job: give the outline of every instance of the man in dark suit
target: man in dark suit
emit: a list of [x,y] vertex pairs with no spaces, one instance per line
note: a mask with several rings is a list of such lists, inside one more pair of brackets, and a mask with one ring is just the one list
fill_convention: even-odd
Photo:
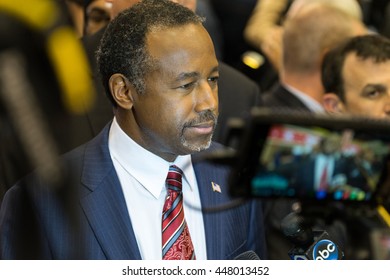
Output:
[[[259,86],[245,75],[222,61],[219,61],[219,73],[220,77],[218,82],[219,92],[219,115],[218,124],[214,133],[213,140],[225,144],[226,137],[229,131],[228,122],[229,118],[246,118],[249,114],[251,108],[260,104],[261,99]],[[98,93],[95,107],[87,113],[92,135],[95,136],[112,117],[112,108],[103,93],[104,91],[101,84],[101,80],[97,71],[95,54],[105,30],[105,28],[92,35],[83,37],[82,41],[90,61],[93,72],[93,77]],[[112,13],[111,17],[114,18],[124,9],[130,7],[140,0],[128,0],[124,1],[110,0],[106,0],[112,3]],[[195,12],[197,1],[193,0],[191,1],[173,1],[183,5]]]
[[[98,54],[98,65],[106,89],[114,106],[115,117],[96,138],[63,156],[64,184],[52,185],[35,173],[10,189],[5,196],[0,212],[0,259],[24,259],[29,258],[56,259],[162,259],[162,211],[168,191],[165,182],[168,171],[174,165],[182,170],[182,195],[184,203],[181,212],[189,233],[183,238],[191,243],[197,259],[233,259],[245,251],[253,250],[262,258],[266,258],[261,205],[259,201],[248,201],[227,210],[217,209],[233,202],[227,191],[229,168],[202,160],[202,153],[219,147],[211,141],[218,114],[218,64],[211,39],[202,24],[202,20],[190,10],[169,1],[159,0],[144,0],[116,17],[109,26],[102,39]],[[179,260],[183,254],[178,253]]]
[[335,180],[340,180],[342,176],[345,184],[346,184],[347,176],[348,173],[347,168],[348,168],[346,159],[341,155],[340,146],[341,137],[335,134],[336,135],[328,135],[321,139],[319,143],[316,151],[304,157],[295,167],[295,173],[291,183],[295,187],[293,188],[301,192],[297,196],[312,196],[317,192],[332,192],[332,188],[334,184]]
[[301,111],[317,113],[325,113],[322,104],[322,98],[324,91],[321,80],[321,62],[324,55],[327,50],[335,45],[339,44],[347,38],[366,32],[365,28],[362,22],[339,8],[330,6],[325,3],[318,3],[314,4],[308,4],[293,16],[288,17],[284,25],[284,29],[282,41],[283,55],[281,59],[280,84],[270,91],[264,94],[263,102],[265,107],[280,107],[284,109],[288,108]]

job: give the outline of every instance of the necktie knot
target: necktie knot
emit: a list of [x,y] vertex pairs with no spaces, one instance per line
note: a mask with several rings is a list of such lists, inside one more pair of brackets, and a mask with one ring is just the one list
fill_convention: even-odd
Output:
[[169,168],[169,170],[166,181],[168,191],[174,191],[180,193],[182,190],[182,175],[183,173],[181,169],[175,165],[171,165]]

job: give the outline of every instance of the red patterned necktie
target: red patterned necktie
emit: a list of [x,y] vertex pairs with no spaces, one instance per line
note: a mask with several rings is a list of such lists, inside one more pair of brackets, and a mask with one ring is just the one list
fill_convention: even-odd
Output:
[[190,260],[195,259],[194,249],[184,215],[182,185],[182,170],[173,164],[169,169],[168,175],[166,181],[167,189],[168,193],[164,204],[162,216],[162,256],[163,260]]

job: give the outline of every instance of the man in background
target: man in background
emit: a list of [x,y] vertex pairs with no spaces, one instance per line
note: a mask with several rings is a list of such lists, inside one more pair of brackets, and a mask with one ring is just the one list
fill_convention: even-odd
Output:
[[331,48],[335,47],[349,37],[365,33],[366,29],[361,21],[350,15],[338,8],[322,3],[315,3],[311,4],[307,4],[299,10],[284,23],[283,32],[283,54],[280,75],[280,85],[263,96],[263,100],[266,107],[280,108],[315,113],[323,113],[322,98],[324,91],[321,79],[321,65],[324,54]]
[[[322,81],[326,92],[323,98],[323,105],[327,113],[334,116],[346,115],[354,118],[358,117],[388,120],[390,115],[390,41],[387,37],[377,34],[370,34],[352,38],[328,52],[323,60],[322,69]],[[350,166],[355,168],[351,170],[357,176],[352,184],[357,185],[362,182],[361,177],[367,178],[377,173],[381,174],[379,170],[390,168],[389,163],[377,162],[372,155],[374,146],[362,149]],[[372,217],[359,217],[352,221],[351,228],[358,226],[361,232],[356,243],[358,247],[362,240],[370,240],[373,244],[377,243],[374,232],[382,227],[381,221],[374,223]],[[389,189],[389,179],[387,175],[381,183],[378,194],[385,209],[390,210]],[[377,257],[374,244],[373,258]],[[372,184],[369,180],[368,188],[372,190]]]

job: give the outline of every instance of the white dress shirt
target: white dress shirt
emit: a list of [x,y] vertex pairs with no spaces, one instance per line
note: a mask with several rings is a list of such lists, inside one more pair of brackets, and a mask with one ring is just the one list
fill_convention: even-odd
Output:
[[162,260],[161,237],[162,210],[167,192],[165,182],[170,165],[174,164],[183,170],[183,193],[185,217],[194,247],[197,260],[207,259],[206,244],[204,226],[202,212],[200,211],[201,205],[197,182],[193,168],[190,155],[180,156],[172,163],[168,162],[145,149],[132,140],[120,127],[114,117],[110,130],[109,137],[109,149],[112,160],[121,184],[133,228],[142,259],[147,260]]

